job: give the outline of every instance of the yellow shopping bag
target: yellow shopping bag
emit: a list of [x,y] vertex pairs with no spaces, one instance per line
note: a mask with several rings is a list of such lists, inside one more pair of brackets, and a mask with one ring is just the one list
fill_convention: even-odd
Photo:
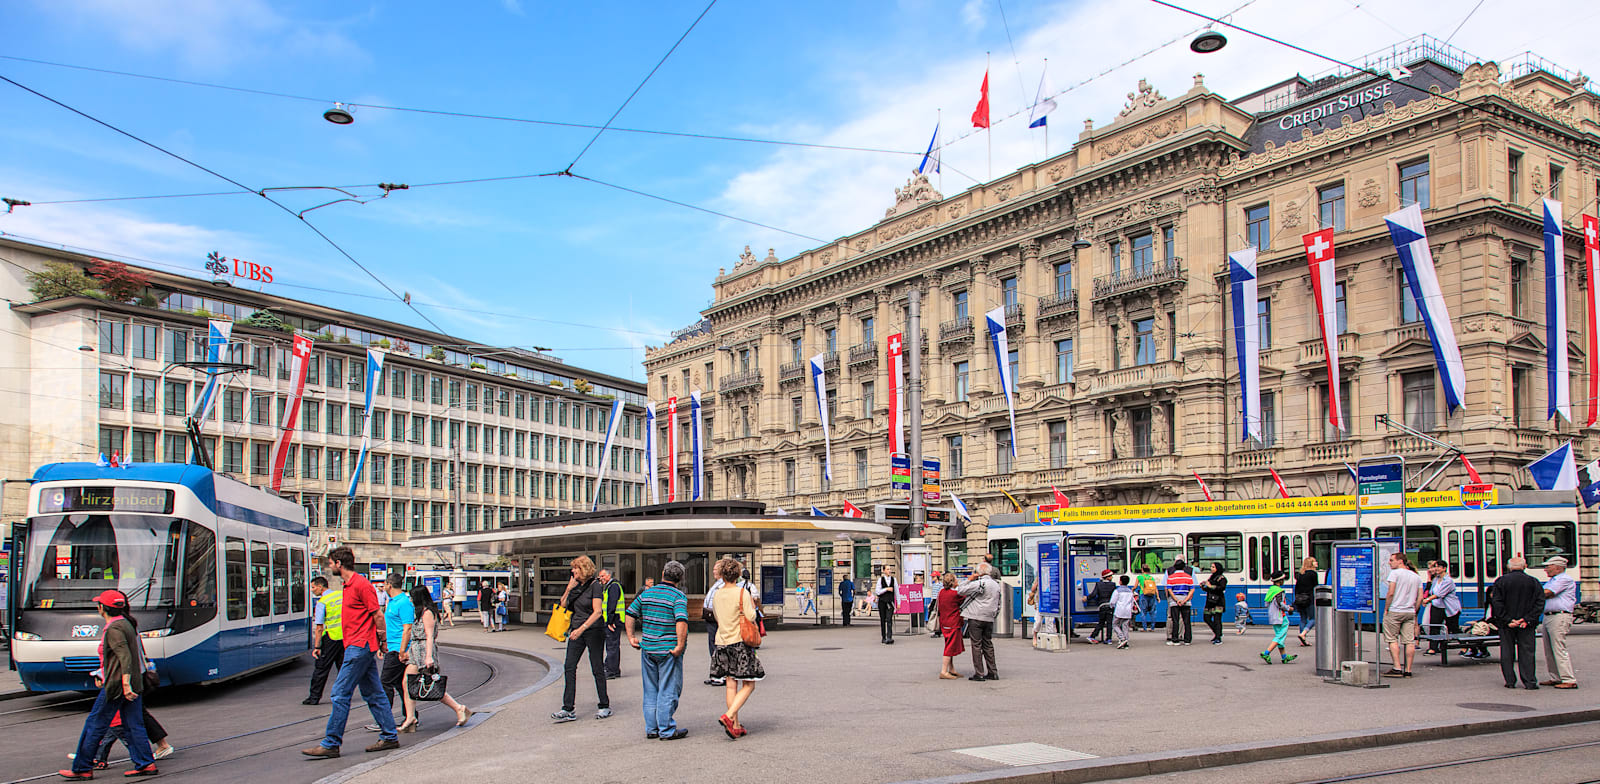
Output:
[[572,612],[563,607],[559,606],[553,609],[545,634],[559,642],[565,642],[570,628]]

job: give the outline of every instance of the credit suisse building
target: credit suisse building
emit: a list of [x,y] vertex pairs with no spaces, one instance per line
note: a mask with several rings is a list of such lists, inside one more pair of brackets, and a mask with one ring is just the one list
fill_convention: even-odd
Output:
[[[1600,178],[1600,100],[1583,77],[1533,57],[1496,65],[1421,38],[1370,64],[1395,80],[1358,72],[1290,79],[1233,101],[1209,91],[1199,75],[1174,98],[1143,82],[1111,123],[1086,125],[1071,150],[949,197],[914,178],[882,221],[838,241],[783,257],[749,253],[713,281],[715,300],[695,326],[645,356],[650,396],[657,401],[703,389],[710,444],[705,466],[713,497],[751,497],[795,511],[891,503],[885,337],[905,330],[908,291],[923,292],[924,455],[941,460],[943,484],[974,510],[973,523],[928,530],[933,569],[953,568],[984,553],[987,516],[1014,510],[1005,491],[1024,504],[1049,503],[1056,486],[1078,506],[1202,500],[1196,472],[1219,498],[1275,498],[1274,468],[1294,495],[1350,494],[1354,485],[1344,464],[1384,453],[1431,459],[1440,449],[1378,416],[1463,448],[1487,482],[1527,488],[1526,462],[1570,438],[1579,455],[1592,455],[1595,431],[1547,420],[1540,198],[1566,203],[1568,330],[1576,419],[1587,415],[1580,212],[1593,212]],[[1383,217],[1413,202],[1420,205],[1466,368],[1465,406],[1448,413],[1427,333],[1409,293]],[[1262,442],[1243,440],[1226,253],[1252,245],[1259,247],[1259,302],[1251,303],[1261,327]],[[1327,226],[1335,230],[1338,345],[1345,430],[1327,422],[1327,372],[1301,236]],[[1016,393],[1016,433],[1010,430],[982,314],[1005,307]],[[767,553],[789,565],[789,580],[810,581],[818,565],[889,556],[881,541],[874,550]],[[823,437],[806,361],[823,352],[832,427],[833,482],[822,477]],[[1457,462],[1433,486],[1466,482]]]

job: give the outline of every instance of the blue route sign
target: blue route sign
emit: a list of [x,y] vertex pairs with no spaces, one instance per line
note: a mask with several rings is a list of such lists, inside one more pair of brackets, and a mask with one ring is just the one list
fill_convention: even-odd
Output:
[[1039,590],[1039,611],[1041,615],[1058,615],[1062,613],[1061,592],[1061,559],[1060,544],[1053,542],[1041,542],[1038,546],[1039,566],[1038,570]]
[[1332,580],[1335,590],[1335,609],[1342,612],[1367,613],[1375,612],[1376,582],[1376,548],[1372,543],[1344,544],[1334,543],[1333,548],[1333,559]]

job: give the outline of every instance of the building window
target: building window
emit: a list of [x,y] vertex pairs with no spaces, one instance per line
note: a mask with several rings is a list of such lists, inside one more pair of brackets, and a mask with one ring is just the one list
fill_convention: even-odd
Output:
[[1348,332],[1346,291],[1346,283],[1334,283],[1336,333],[1341,335]]
[[1131,238],[1131,262],[1132,272],[1137,275],[1149,272],[1153,268],[1154,256],[1154,235],[1150,233],[1144,233]]
[[954,392],[953,397],[956,402],[966,401],[968,396],[969,362],[962,361],[954,364]]
[[1152,438],[1152,415],[1150,407],[1131,409],[1131,420],[1134,456],[1141,458],[1149,457],[1153,455]]
[[152,377],[133,376],[133,411],[141,413],[155,413],[157,404],[157,379]]
[[875,382],[869,381],[861,383],[861,418],[868,419],[872,418],[875,405]]
[[1113,240],[1109,242],[1109,248],[1112,274],[1120,273],[1122,266],[1122,242],[1119,240]]
[[122,428],[100,427],[99,432],[99,452],[106,457],[118,456],[123,452],[125,433]]
[[1540,420],[1538,414],[1532,407],[1532,392],[1530,384],[1530,374],[1527,367],[1513,367],[1512,372],[1512,426],[1517,427],[1523,427]]
[[107,354],[122,355],[126,354],[126,338],[127,324],[123,322],[111,321],[99,321],[99,352]]
[[121,410],[124,406],[124,387],[127,377],[119,373],[111,373],[102,371],[99,375],[99,408]]
[[166,415],[173,416],[181,416],[187,413],[187,400],[188,384],[182,381],[168,380],[164,383],[164,403],[163,410]]
[[1133,320],[1133,325],[1135,341],[1134,365],[1145,365],[1155,363],[1157,355],[1153,332],[1154,317]]
[[1272,343],[1272,318],[1271,301],[1267,298],[1258,299],[1257,311],[1260,345],[1262,349],[1270,348]]
[[[187,361],[189,342],[187,330],[166,330],[167,362]],[[280,378],[287,379],[287,367],[280,367]]]
[[244,473],[244,445],[241,441],[229,440],[223,440],[222,469],[224,473],[240,474]]
[[803,361],[803,351],[802,338],[798,336],[790,337],[790,344],[791,362],[798,363]]
[[319,476],[320,464],[320,449],[313,447],[306,447],[302,449],[302,477],[311,480],[315,480]]
[[1270,206],[1265,204],[1245,209],[1246,240],[1249,245],[1261,251],[1270,250]]
[[1011,276],[1001,279],[1002,299],[1004,307],[1010,308],[1018,304],[1018,280],[1015,276]]
[[803,398],[799,396],[791,397],[792,430],[799,431],[803,420]]
[[[174,463],[182,463],[187,461],[188,443],[184,434],[178,433],[164,433],[162,437],[162,458],[165,462]],[[292,466],[286,465],[285,475],[292,476]]]
[[1406,324],[1415,323],[1421,321],[1421,316],[1411,289],[1407,283],[1406,276],[1402,273],[1399,284],[1400,314],[1400,324]]
[[969,314],[968,306],[969,304],[969,296],[967,291],[958,291],[953,294],[954,319],[963,319],[968,318]]
[[1012,349],[1008,351],[1007,362],[1011,391],[1014,391],[1018,381],[1019,363],[1019,349]]
[[1319,217],[1319,226],[1324,229],[1331,228],[1337,232],[1345,230],[1345,185],[1341,183],[1324,187],[1318,190]]
[[824,330],[825,346],[825,352],[830,355],[837,353],[837,329],[831,327]]
[[1562,191],[1564,168],[1554,164],[1549,164],[1549,188],[1547,192],[1550,198],[1557,200],[1562,200]]
[[1073,382],[1074,369],[1073,339],[1060,339],[1055,342],[1055,383],[1060,384]]
[[320,372],[322,360],[321,355],[313,354],[306,359],[306,384],[311,385],[320,385]]
[[1434,387],[1434,373],[1430,370],[1401,374],[1401,380],[1403,400],[1403,413],[1405,424],[1414,429],[1426,432],[1435,428]]
[[946,437],[946,449],[947,459],[945,469],[949,478],[957,478],[964,475],[964,437],[958,434]]
[[1417,204],[1422,209],[1430,208],[1429,189],[1429,162],[1426,159],[1399,166],[1401,207]]
[[996,461],[996,473],[1002,475],[1011,473],[1013,469],[1012,440],[1012,431],[1008,429],[994,430],[994,437]]
[[1163,246],[1163,260],[1168,263],[1175,261],[1176,257],[1175,234],[1175,228],[1169,225],[1162,228]]
[[1050,468],[1066,468],[1068,459],[1068,446],[1067,425],[1066,421],[1056,421],[1048,423],[1049,460]]
[[1344,440],[1350,436],[1350,425],[1354,420],[1353,413],[1350,407],[1350,381],[1340,381],[1340,409],[1343,415],[1344,429],[1337,428],[1330,420],[1328,388],[1326,383],[1320,385],[1318,391],[1318,403],[1321,415],[1320,420],[1323,431],[1323,441],[1328,442]]
[[1061,262],[1054,265],[1054,293],[1058,296],[1064,297],[1073,292],[1073,266],[1071,262]]
[[868,450],[864,449],[856,449],[854,452],[854,457],[856,481],[856,489],[861,490],[867,489],[868,485]]
[[1512,317],[1526,317],[1527,284],[1529,260],[1514,251],[1510,263],[1510,298],[1509,307]]
[[1276,440],[1276,410],[1276,393],[1271,391],[1262,391],[1260,395],[1261,403],[1262,435],[1261,442],[1262,447],[1269,447],[1274,445]]
[[1521,152],[1513,150],[1508,152],[1507,164],[1508,178],[1508,189],[1509,201],[1513,204],[1521,204],[1521,167],[1523,156]]
[[244,390],[228,389],[223,391],[223,421],[228,422],[244,422]]
[[134,462],[143,463],[155,462],[157,458],[156,451],[156,438],[157,434],[153,431],[133,430],[130,447],[130,457]]
[[796,494],[797,473],[795,460],[791,458],[783,460],[784,484],[786,494],[791,496]]
[[155,360],[159,354],[159,342],[160,328],[154,325],[139,324],[135,323],[133,327],[133,358]]

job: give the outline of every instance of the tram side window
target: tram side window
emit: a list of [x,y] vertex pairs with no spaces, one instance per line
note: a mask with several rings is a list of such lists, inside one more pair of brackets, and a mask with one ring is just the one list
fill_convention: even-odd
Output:
[[1323,568],[1331,568],[1332,562],[1332,542],[1358,539],[1356,528],[1336,528],[1334,529],[1317,529],[1310,531],[1309,538],[1312,557],[1316,558],[1320,566],[1327,565]]
[[1571,565],[1576,563],[1575,529],[1572,523],[1564,522],[1530,522],[1524,525],[1524,550],[1528,564],[1535,567],[1551,557],[1561,556],[1566,558]]
[[1222,563],[1225,572],[1236,573],[1243,571],[1243,535],[1236,533],[1203,533],[1188,535],[1187,540],[1190,562],[1199,571],[1209,570],[1212,563]]
[[1453,578],[1459,577],[1460,573],[1461,545],[1460,547],[1461,533],[1457,531],[1450,531],[1448,534],[1448,551],[1449,575]]
[[[1437,526],[1410,526],[1405,529],[1407,550],[1415,552],[1414,565],[1423,566],[1429,561],[1439,559],[1441,551],[1441,532]],[[1402,530],[1397,526],[1384,526],[1377,528],[1376,536],[1380,538],[1399,538]]]
[[297,547],[290,551],[291,560],[290,573],[290,592],[292,604],[291,609],[293,613],[305,613],[307,602],[306,568],[305,551]]
[[217,598],[215,559],[215,534],[210,530],[197,524],[189,523],[183,563],[182,595],[184,604],[192,608],[215,607]]
[[1498,562],[1499,557],[1498,538],[1494,529],[1489,529],[1484,536],[1484,575],[1486,580],[1493,580],[1498,574],[1499,569]]
[[232,621],[247,618],[249,595],[245,544],[242,539],[227,537],[224,543],[224,552],[227,618]]
[[1477,579],[1477,558],[1476,535],[1470,531],[1463,534],[1463,578],[1468,579]]
[[266,617],[270,614],[271,604],[270,577],[270,555],[268,545],[261,542],[251,541],[250,546],[250,597],[251,616],[257,618]]
[[1142,564],[1150,574],[1159,575],[1166,573],[1168,567],[1172,565],[1177,558],[1183,557],[1183,549],[1176,547],[1134,547],[1133,552],[1133,565],[1136,570]]
[[989,542],[989,551],[994,565],[1002,577],[1013,577],[1019,575],[1019,543],[1015,540],[1002,540]]
[[[1293,549],[1292,565],[1294,569],[1299,569],[1305,557],[1304,538],[1301,534],[1296,534],[1292,537]],[[1319,561],[1317,566],[1321,569],[1328,568]]]
[[1256,537],[1249,537],[1248,544],[1248,558],[1249,580],[1254,581],[1259,579],[1258,558],[1258,541]]
[[1512,544],[1512,537],[1510,529],[1501,529],[1501,550],[1506,558],[1511,557],[1513,551]]
[[1120,535],[1108,542],[1108,568],[1119,574],[1129,571],[1128,566],[1128,551],[1126,538]]
[[288,612],[290,604],[289,593],[289,564],[288,547],[278,546],[272,549],[271,589],[273,614],[284,614]]

